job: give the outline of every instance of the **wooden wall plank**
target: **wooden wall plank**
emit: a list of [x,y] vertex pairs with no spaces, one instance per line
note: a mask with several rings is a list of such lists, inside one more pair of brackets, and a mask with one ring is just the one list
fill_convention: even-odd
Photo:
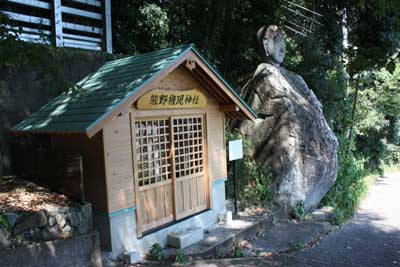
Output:
[[[90,26],[83,25],[74,23],[67,22],[63,22],[62,25],[62,27],[67,29],[79,31],[84,32],[92,33],[101,35],[102,33],[102,32],[101,28]],[[57,1],[59,0],[55,0]]]
[[77,40],[91,41],[92,42],[101,43],[101,38],[88,37],[86,36],[71,34],[63,33],[64,38],[67,38]]
[[140,202],[139,203],[140,207],[143,207],[143,209],[139,209],[140,213],[141,220],[141,224],[148,224],[149,222],[149,220],[147,214],[148,214],[147,212],[148,208],[145,206],[147,205],[146,200],[146,192],[140,192],[139,195]]
[[6,0],[6,2],[11,2],[23,5],[25,5],[38,8],[45,9],[50,9],[50,5],[49,3],[37,0]]
[[175,202],[176,208],[176,213],[179,214],[183,213],[184,209],[184,197],[183,187],[182,183],[175,183],[176,197],[176,204]]
[[77,153],[81,155],[83,160],[83,182],[86,201],[91,202],[93,209],[104,212],[108,212],[107,195],[107,188],[105,171],[103,147],[103,139],[102,132],[100,132],[90,139],[83,135],[52,135],[52,145],[55,150],[59,151],[63,151],[67,153]]
[[164,190],[164,186],[158,186],[160,187],[155,187],[156,206],[156,219],[159,220],[165,217],[165,199]]
[[90,50],[99,51],[103,48],[100,46],[88,46],[76,44],[69,42],[64,42],[64,47],[77,48]]
[[103,130],[104,134],[104,152],[106,163],[106,171],[109,205],[109,211],[115,211],[131,207],[136,204],[135,197],[133,167],[131,136],[129,114],[125,114],[114,118]]
[[15,31],[17,32],[21,29],[23,33],[32,33],[42,35],[49,35],[53,34],[49,31],[40,29],[36,29],[28,27],[15,27],[7,25],[5,25],[5,28],[11,30],[11,31]]
[[69,0],[71,1],[83,4],[91,5],[92,6],[101,7],[101,2],[96,0]]
[[52,43],[49,41],[33,38],[31,38],[23,36],[19,36],[19,39],[23,41],[35,43],[40,44],[46,44],[50,45]]
[[24,22],[35,24],[50,26],[51,24],[51,23],[50,19],[32,16],[20,14],[12,12],[6,11],[0,11],[2,13],[7,15],[13,20]]
[[172,207],[173,209],[172,200],[172,187],[170,186],[166,186],[165,189],[165,214],[168,215],[173,214]]
[[182,182],[183,184],[183,193],[184,207],[184,211],[188,211],[191,210],[190,195],[190,181],[186,180]]
[[197,182],[197,177],[195,177],[191,179],[189,183],[190,183],[190,202],[191,206],[190,209],[195,209],[198,205],[198,203],[197,198],[198,200],[197,193],[198,193],[197,189],[197,185],[196,180]]
[[98,13],[94,12],[87,11],[80,9],[64,6],[63,5],[61,9],[63,13],[84,17],[93,19],[100,20],[102,19],[102,15]]

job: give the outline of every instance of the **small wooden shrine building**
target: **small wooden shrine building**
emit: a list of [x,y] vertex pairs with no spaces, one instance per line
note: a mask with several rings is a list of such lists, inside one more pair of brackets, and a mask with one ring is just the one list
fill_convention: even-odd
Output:
[[186,45],[108,62],[97,71],[76,84],[71,90],[57,97],[14,127],[13,132],[50,135],[52,149],[68,153],[79,153],[83,159],[83,188],[85,200],[91,203],[94,211],[94,227],[99,231],[102,247],[111,250],[114,257],[125,251],[137,251],[143,254],[153,243],[165,244],[168,233],[187,227],[199,226],[205,228],[217,223],[219,213],[225,210],[225,182],[227,178],[226,153],[224,130],[225,117],[254,120],[257,115],[191,45]]

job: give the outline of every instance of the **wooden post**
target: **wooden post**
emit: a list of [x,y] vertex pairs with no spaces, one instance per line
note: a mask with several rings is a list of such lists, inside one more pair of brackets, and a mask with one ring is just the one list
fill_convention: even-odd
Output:
[[53,29],[54,45],[58,47],[62,47],[63,45],[63,40],[62,21],[62,7],[61,0],[53,0],[52,5],[52,25]]
[[111,54],[112,52],[112,34],[111,15],[111,0],[104,0],[103,5],[103,50]]

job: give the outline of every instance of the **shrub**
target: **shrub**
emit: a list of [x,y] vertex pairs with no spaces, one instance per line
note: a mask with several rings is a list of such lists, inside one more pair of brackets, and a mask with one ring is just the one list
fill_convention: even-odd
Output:
[[388,144],[387,148],[387,152],[386,152],[384,161],[386,165],[399,165],[400,163],[400,145]]
[[339,159],[339,172],[335,183],[323,200],[322,199],[322,204],[331,206],[335,208],[333,223],[338,224],[342,224],[352,216],[357,209],[363,196],[364,196],[367,191],[367,185],[364,179],[366,172],[364,169],[364,159],[356,159],[350,150],[347,150],[347,146],[345,142],[340,142],[340,146],[338,155]]
[[5,214],[0,213],[0,227],[4,227],[8,232],[11,232],[11,225],[8,220],[7,215]]
[[[227,140],[235,140],[239,139],[243,140],[243,146],[244,156],[242,160],[237,160],[236,167],[236,178],[239,198],[245,206],[261,206],[272,199],[272,189],[273,179],[271,173],[267,168],[256,163],[254,159],[251,156],[249,151],[250,143],[248,139],[237,131],[231,132],[227,131]],[[233,179],[228,179],[227,184],[227,194],[228,198],[233,198]],[[233,163],[229,168],[229,177],[233,177]]]
[[159,243],[154,243],[156,244],[153,244],[149,252],[148,258],[151,260],[158,261],[162,260],[164,257],[164,253],[163,249],[160,245]]
[[291,214],[292,218],[299,220],[303,220],[305,215],[304,202],[302,201],[298,201],[295,206],[295,207],[292,208]]
[[240,258],[244,256],[243,252],[241,250],[240,246],[238,244],[234,243],[232,247],[232,256],[235,258]]
[[272,183],[272,177],[269,171],[267,171],[253,161],[246,158],[243,162],[244,168],[244,172],[247,172],[245,177],[249,177],[247,183],[243,190],[242,196],[242,200],[246,202],[248,205],[255,206],[259,205],[268,201],[272,199],[272,189],[271,191]]
[[184,254],[181,250],[178,250],[175,257],[175,262],[178,263],[186,263],[188,260],[187,256],[185,255]]

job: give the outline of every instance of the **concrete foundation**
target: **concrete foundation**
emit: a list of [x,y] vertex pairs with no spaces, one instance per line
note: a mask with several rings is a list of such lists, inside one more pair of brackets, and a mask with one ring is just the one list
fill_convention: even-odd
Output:
[[162,246],[167,246],[167,236],[172,233],[185,229],[199,227],[203,229],[210,229],[215,227],[219,219],[219,213],[226,211],[225,202],[225,179],[220,179],[212,182],[211,195],[211,209],[192,217],[190,217],[172,225],[138,239],[137,237],[136,224],[136,212],[135,208],[128,209],[109,215],[111,238],[111,257],[116,260],[121,254],[127,251],[135,251],[143,255],[146,254],[154,243],[158,243]]
[[190,228],[181,230],[177,232],[172,233],[167,236],[167,242],[168,246],[171,246],[180,249],[185,248],[204,239],[204,231],[202,228],[198,227],[193,227],[195,228]]

